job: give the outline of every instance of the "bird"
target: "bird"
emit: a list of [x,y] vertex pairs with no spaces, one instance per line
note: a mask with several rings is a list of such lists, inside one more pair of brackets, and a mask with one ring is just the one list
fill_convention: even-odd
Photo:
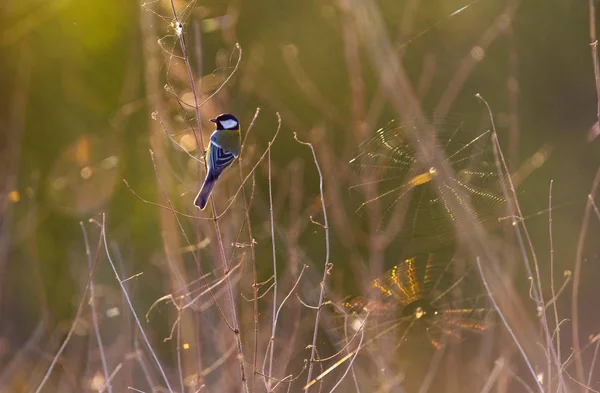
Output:
[[207,169],[207,173],[203,184],[193,204],[201,210],[205,208],[211,193],[219,177],[223,172],[239,155],[241,146],[241,137],[239,121],[235,116],[229,113],[223,113],[209,121],[216,123],[216,129],[211,135],[206,155]]

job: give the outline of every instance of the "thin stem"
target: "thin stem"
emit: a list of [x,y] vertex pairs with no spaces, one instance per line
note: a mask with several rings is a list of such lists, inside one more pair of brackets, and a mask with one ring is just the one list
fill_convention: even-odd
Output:
[[[550,257],[551,292],[552,296],[554,317],[556,329],[558,329],[556,336],[556,354],[558,363],[562,365],[561,356],[561,348],[560,331],[556,298],[557,294],[555,290],[555,282],[554,277],[555,273],[554,266],[554,255],[553,232],[552,205],[552,198],[553,180],[551,180],[549,190],[549,217],[548,221],[549,229]],[[550,374],[548,377],[549,390],[552,391],[552,377]],[[561,375],[562,371],[562,367],[557,367],[557,372]]]
[[[204,156],[204,145],[203,140],[200,107],[198,104],[198,98],[196,90],[196,86],[186,47],[183,31],[183,27],[181,22],[179,19],[173,0],[170,1],[170,2],[176,25],[176,29],[182,33],[178,35],[183,57],[188,75],[190,86],[191,87],[194,99],[196,116],[197,132],[193,128],[194,135],[200,151]],[[205,170],[207,165],[206,160],[204,160]]]
[[597,358],[600,346],[600,340],[597,336],[596,339],[596,343],[593,357],[588,374],[588,376],[585,393],[588,393],[590,389],[589,386],[591,386],[592,382],[593,371],[594,371]]
[[476,261],[479,272],[486,290],[491,301],[507,330],[511,336],[514,342],[517,346],[530,372],[539,388],[540,392],[544,392],[544,389],[539,380],[535,371],[524,350],[513,331],[500,308],[497,304],[482,270],[480,258],[476,256]]
[[[550,375],[551,363],[553,359],[557,369],[561,369],[562,365],[558,360],[551,333],[548,325],[542,288],[538,262],[531,238],[524,220],[518,221],[523,229],[523,235],[518,226],[514,226],[515,232],[528,274],[533,280],[532,291],[533,299],[540,314],[540,320],[544,333],[546,341],[546,347],[548,354],[547,362],[548,372]],[[505,176],[510,190],[510,199],[504,179],[504,173],[510,174],[498,140],[494,119],[491,108],[488,103],[479,93],[475,96],[480,99],[486,107],[489,115],[492,129],[492,139],[494,154],[497,158],[496,162],[497,168],[501,178],[500,184],[504,195],[507,201],[507,207],[511,216],[524,217],[519,204],[516,192],[515,187],[510,175]],[[531,271],[529,259],[525,250],[525,242],[523,236],[527,242],[528,248],[532,256],[533,264],[535,272],[535,280]],[[559,386],[562,391],[566,391],[566,385],[561,373],[559,373]]]
[[[106,358],[98,322],[98,317],[96,312],[95,297],[93,278],[91,278],[89,287],[90,295],[90,305],[92,313],[92,318],[96,339],[98,344],[102,367],[105,378],[105,385],[107,393],[112,393],[112,387],[110,380]],[[86,229],[82,222],[80,222],[83,235],[88,265],[91,274],[93,267],[93,263],[90,250],[88,236]]]
[[255,183],[253,177],[252,190],[249,202],[248,200],[244,186],[244,180],[242,160],[243,157],[244,147],[249,134],[260,112],[260,108],[257,108],[253,118],[249,126],[243,141],[240,152],[240,157],[238,160],[239,171],[242,188],[242,195],[244,202],[244,210],[248,231],[248,235],[250,243],[251,255],[251,260],[253,276],[253,282],[252,286],[253,292],[253,312],[254,334],[254,346],[252,367],[253,373],[250,388],[253,392],[255,383],[258,351],[258,294],[257,275],[255,251],[255,244],[249,212],[254,196],[254,189]]
[[485,385],[484,386],[480,392],[481,393],[486,393],[490,392],[490,391],[497,379],[500,373],[504,367],[504,362],[502,361],[496,361],[493,369],[491,373],[487,376]]
[[588,232],[593,205],[593,201],[600,183],[600,168],[598,168],[590,191],[584,213],[583,220],[580,231],[576,253],[575,265],[573,275],[573,284],[571,300],[572,319],[573,329],[572,327],[573,355],[579,380],[585,381],[584,369],[580,353],[579,322],[579,286],[581,275],[581,270],[583,258],[584,245]]
[[274,215],[273,210],[272,181],[271,148],[269,148],[268,156],[267,160],[268,164],[268,182],[269,200],[270,220],[273,266],[273,292],[272,315],[272,321],[270,342],[269,365],[267,387],[267,391],[270,392],[271,388],[272,369],[274,352],[277,318],[277,290],[278,286],[277,271],[276,246],[275,243]]
[[[272,326],[276,326],[278,322],[280,313],[284,305],[291,296],[295,290],[301,279],[305,269],[306,269],[307,265],[303,265],[302,269],[299,274],[294,284],[281,303],[274,312],[274,321],[272,322]],[[262,375],[266,377],[269,381],[265,381],[268,389],[275,390],[277,385],[270,387],[270,380],[277,380],[271,376],[267,375],[263,373]],[[266,352],[270,351],[274,344],[274,334],[273,332],[271,338],[269,341]],[[273,355],[271,354],[269,358],[270,364],[270,368],[272,364]],[[265,359],[263,362],[263,371],[264,369],[267,358],[265,353]]]
[[79,304],[69,331],[65,339],[57,352],[54,357],[45,375],[40,384],[36,390],[36,393],[40,393],[48,380],[55,365],[65,349],[72,336],[84,306],[86,298],[86,294],[89,288],[99,260],[99,254],[101,247],[101,237],[97,247],[93,265],[85,287],[83,293],[82,298]]
[[360,349],[364,338],[364,329],[361,329],[361,336],[358,345],[357,349],[352,356],[352,357],[348,365],[348,366],[343,374],[337,382],[332,388],[329,393],[332,393],[339,386],[346,376],[351,369],[353,372],[353,364],[359,352],[359,347]]
[[[323,304],[327,277],[329,275],[331,267],[330,262],[330,241],[329,226],[324,197],[323,184],[323,177],[317,158],[313,145],[311,143],[300,141],[294,132],[294,139],[302,144],[310,147],[315,165],[319,175],[319,187],[321,200],[321,204],[324,220],[326,247],[326,252],[323,276],[322,280],[317,308],[313,333],[313,338],[311,348],[311,356],[309,362],[309,366],[307,378],[307,386],[310,382],[312,377],[312,373],[315,360],[316,348],[321,309]],[[311,386],[308,386],[305,391],[308,392]]]
[[122,368],[123,367],[123,363],[119,363],[115,369],[113,371],[106,382],[102,389],[100,389],[99,393],[102,393],[107,390],[107,389],[112,381]]
[[[237,315],[235,300],[233,292],[233,286],[228,276],[225,282],[228,300],[230,306],[232,319],[231,324],[235,337],[238,356],[237,355],[240,370],[242,385],[244,393],[249,393],[244,363],[245,363],[242,343],[240,335],[239,326]],[[216,234],[221,260],[224,270],[224,274],[229,273],[229,265],[226,257],[219,221],[216,217],[213,222]],[[211,202],[213,217],[217,216],[215,204]]]
[[176,338],[177,352],[176,350],[177,358],[178,374],[181,392],[185,392],[184,383],[182,363],[181,347],[182,323],[182,311],[178,309],[177,326],[176,334]]
[[169,392],[174,393],[164,370],[156,354],[152,348],[134,308],[128,293],[112,259],[110,255],[106,238],[105,223],[105,215],[103,212],[102,217],[101,232],[107,258],[124,295],[126,301],[131,311],[137,326],[145,343],[157,366],[166,385]]
[[597,115],[598,125],[600,128],[600,68],[598,56],[598,41],[596,35],[596,17],[595,0],[589,0],[589,13],[590,35],[590,41],[591,51],[593,63],[595,82],[596,89],[597,95]]

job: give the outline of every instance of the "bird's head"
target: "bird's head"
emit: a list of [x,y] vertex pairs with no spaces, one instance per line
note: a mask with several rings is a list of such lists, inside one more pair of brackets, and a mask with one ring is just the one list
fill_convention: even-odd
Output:
[[239,129],[239,122],[237,118],[233,115],[228,113],[224,113],[217,116],[216,118],[210,119],[210,121],[216,123],[217,130],[235,130]]

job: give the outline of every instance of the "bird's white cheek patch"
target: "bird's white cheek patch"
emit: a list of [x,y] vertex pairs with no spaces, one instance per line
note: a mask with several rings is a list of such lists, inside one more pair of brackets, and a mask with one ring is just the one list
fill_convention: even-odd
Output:
[[234,120],[230,120],[230,119],[228,120],[220,121],[220,122],[224,129],[233,129],[237,127],[237,122]]

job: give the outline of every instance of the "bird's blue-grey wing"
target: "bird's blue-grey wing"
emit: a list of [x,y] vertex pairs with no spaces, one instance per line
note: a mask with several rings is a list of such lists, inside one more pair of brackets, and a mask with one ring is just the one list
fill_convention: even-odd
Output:
[[217,177],[221,174],[224,169],[227,168],[236,157],[234,154],[223,149],[211,140],[211,144],[209,158],[209,167],[213,172],[213,176]]
[[234,154],[223,149],[217,144],[213,142],[211,137],[210,147],[207,154],[208,166],[208,172],[202,187],[195,200],[194,204],[203,210],[208,202],[209,197],[216,182],[223,170],[227,168],[236,157]]

